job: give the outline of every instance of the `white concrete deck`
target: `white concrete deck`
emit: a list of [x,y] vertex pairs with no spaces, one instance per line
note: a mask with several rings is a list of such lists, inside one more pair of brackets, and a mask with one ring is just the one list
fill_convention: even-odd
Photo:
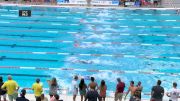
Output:
[[[60,95],[60,99],[63,99],[63,101],[73,101],[72,98],[72,96],[62,95]],[[35,98],[33,94],[27,94],[26,97],[27,98],[31,101],[35,101]],[[108,97],[107,96],[106,101],[114,101],[114,98],[112,97]],[[80,96],[77,96],[76,101],[81,101],[80,98]],[[163,101],[168,101],[168,98],[165,96]],[[142,99],[142,101],[149,101],[149,99]],[[123,101],[129,101],[128,98],[125,100],[123,98]],[[48,99],[49,99],[49,95],[45,95]],[[178,101],[180,101],[179,99]]]

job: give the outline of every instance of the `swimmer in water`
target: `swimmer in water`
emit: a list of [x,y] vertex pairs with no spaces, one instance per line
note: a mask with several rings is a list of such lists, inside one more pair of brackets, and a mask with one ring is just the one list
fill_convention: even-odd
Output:
[[79,42],[75,40],[74,43],[74,47],[80,47],[80,42]]
[[90,80],[91,78],[92,77],[88,75],[84,76],[78,75],[79,80],[83,79],[86,80]]
[[91,60],[78,60],[78,58],[76,57],[71,57],[67,60],[68,62],[77,63],[88,64],[92,64],[94,62]]
[[177,9],[176,12],[176,14],[180,14],[180,9]]

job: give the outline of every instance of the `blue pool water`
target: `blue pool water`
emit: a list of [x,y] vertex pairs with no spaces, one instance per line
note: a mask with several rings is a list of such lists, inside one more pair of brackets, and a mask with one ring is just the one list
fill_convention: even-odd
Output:
[[[84,77],[94,76],[99,84],[102,79],[104,79],[108,86],[108,92],[115,91],[116,82],[116,78],[119,77],[126,83],[126,90],[129,85],[129,81],[134,80],[136,85],[138,81],[142,81],[142,85],[145,86],[143,92],[150,92],[151,86],[155,85],[157,80],[159,79],[163,80],[162,85],[167,89],[171,88],[171,83],[175,81],[180,84],[179,76],[180,68],[180,15],[176,13],[176,10],[146,10],[116,9],[90,8],[92,9],[80,8],[56,8],[34,7],[0,6],[0,56],[0,73],[4,78],[8,74],[12,74],[14,78],[18,82],[21,87],[30,87],[36,78],[41,78],[45,88],[48,88],[46,81],[52,77],[58,78],[59,83],[62,88],[69,88],[70,86],[73,75],[78,75]],[[32,10],[32,17],[18,17],[18,9]],[[62,70],[62,68],[70,69],[68,70]],[[89,83],[88,79],[85,83]]]

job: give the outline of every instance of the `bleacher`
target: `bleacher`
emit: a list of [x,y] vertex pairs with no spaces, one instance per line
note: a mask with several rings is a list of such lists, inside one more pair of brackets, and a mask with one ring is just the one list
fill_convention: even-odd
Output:
[[180,0],[162,0],[162,7],[174,8],[175,7],[179,8],[180,6]]

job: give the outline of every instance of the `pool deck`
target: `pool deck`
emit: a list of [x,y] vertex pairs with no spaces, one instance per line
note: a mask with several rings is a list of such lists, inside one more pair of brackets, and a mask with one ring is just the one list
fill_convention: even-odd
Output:
[[[63,101],[73,101],[72,98],[72,96],[62,95],[60,95],[60,99],[63,99]],[[32,94],[27,94],[26,97],[27,98],[31,101],[35,101],[34,95]],[[106,101],[114,101],[114,98],[110,97],[108,97],[107,96]],[[78,95],[76,101],[82,101],[80,99],[80,95],[79,97]],[[168,98],[165,96],[163,100],[164,101],[168,101]],[[149,99],[144,99],[141,101],[149,101]],[[129,101],[128,98],[125,100],[122,101]],[[49,100],[49,96],[47,95],[46,96]],[[179,99],[178,101],[180,101]]]
[[[15,6],[24,6],[39,7],[56,7],[54,8],[61,7],[72,7],[77,8],[81,7],[82,8],[86,8],[88,7],[87,6],[71,5],[72,6],[68,5],[35,5],[21,4],[17,4],[11,3],[1,2],[0,5]],[[87,8],[106,8],[123,9],[128,9],[132,10],[139,9],[145,10],[154,9],[162,10],[173,9],[180,9],[180,8],[144,8],[140,7],[142,8],[137,7],[139,8],[133,7],[135,8],[129,7],[125,7],[127,8],[122,7],[112,6],[92,6]],[[59,97],[65,101],[73,101],[72,98],[72,96],[64,95],[62,95]],[[35,101],[34,95],[32,94],[27,94],[26,97],[31,101]],[[108,97],[107,96],[106,101],[114,101],[114,98],[110,97]],[[163,101],[168,101],[168,98],[165,96]],[[78,96],[76,101],[80,101],[80,96]],[[149,99],[144,99],[141,101],[149,101]],[[49,96],[47,95],[45,96],[48,97],[49,100]],[[129,99],[125,100],[128,101],[128,100]]]

